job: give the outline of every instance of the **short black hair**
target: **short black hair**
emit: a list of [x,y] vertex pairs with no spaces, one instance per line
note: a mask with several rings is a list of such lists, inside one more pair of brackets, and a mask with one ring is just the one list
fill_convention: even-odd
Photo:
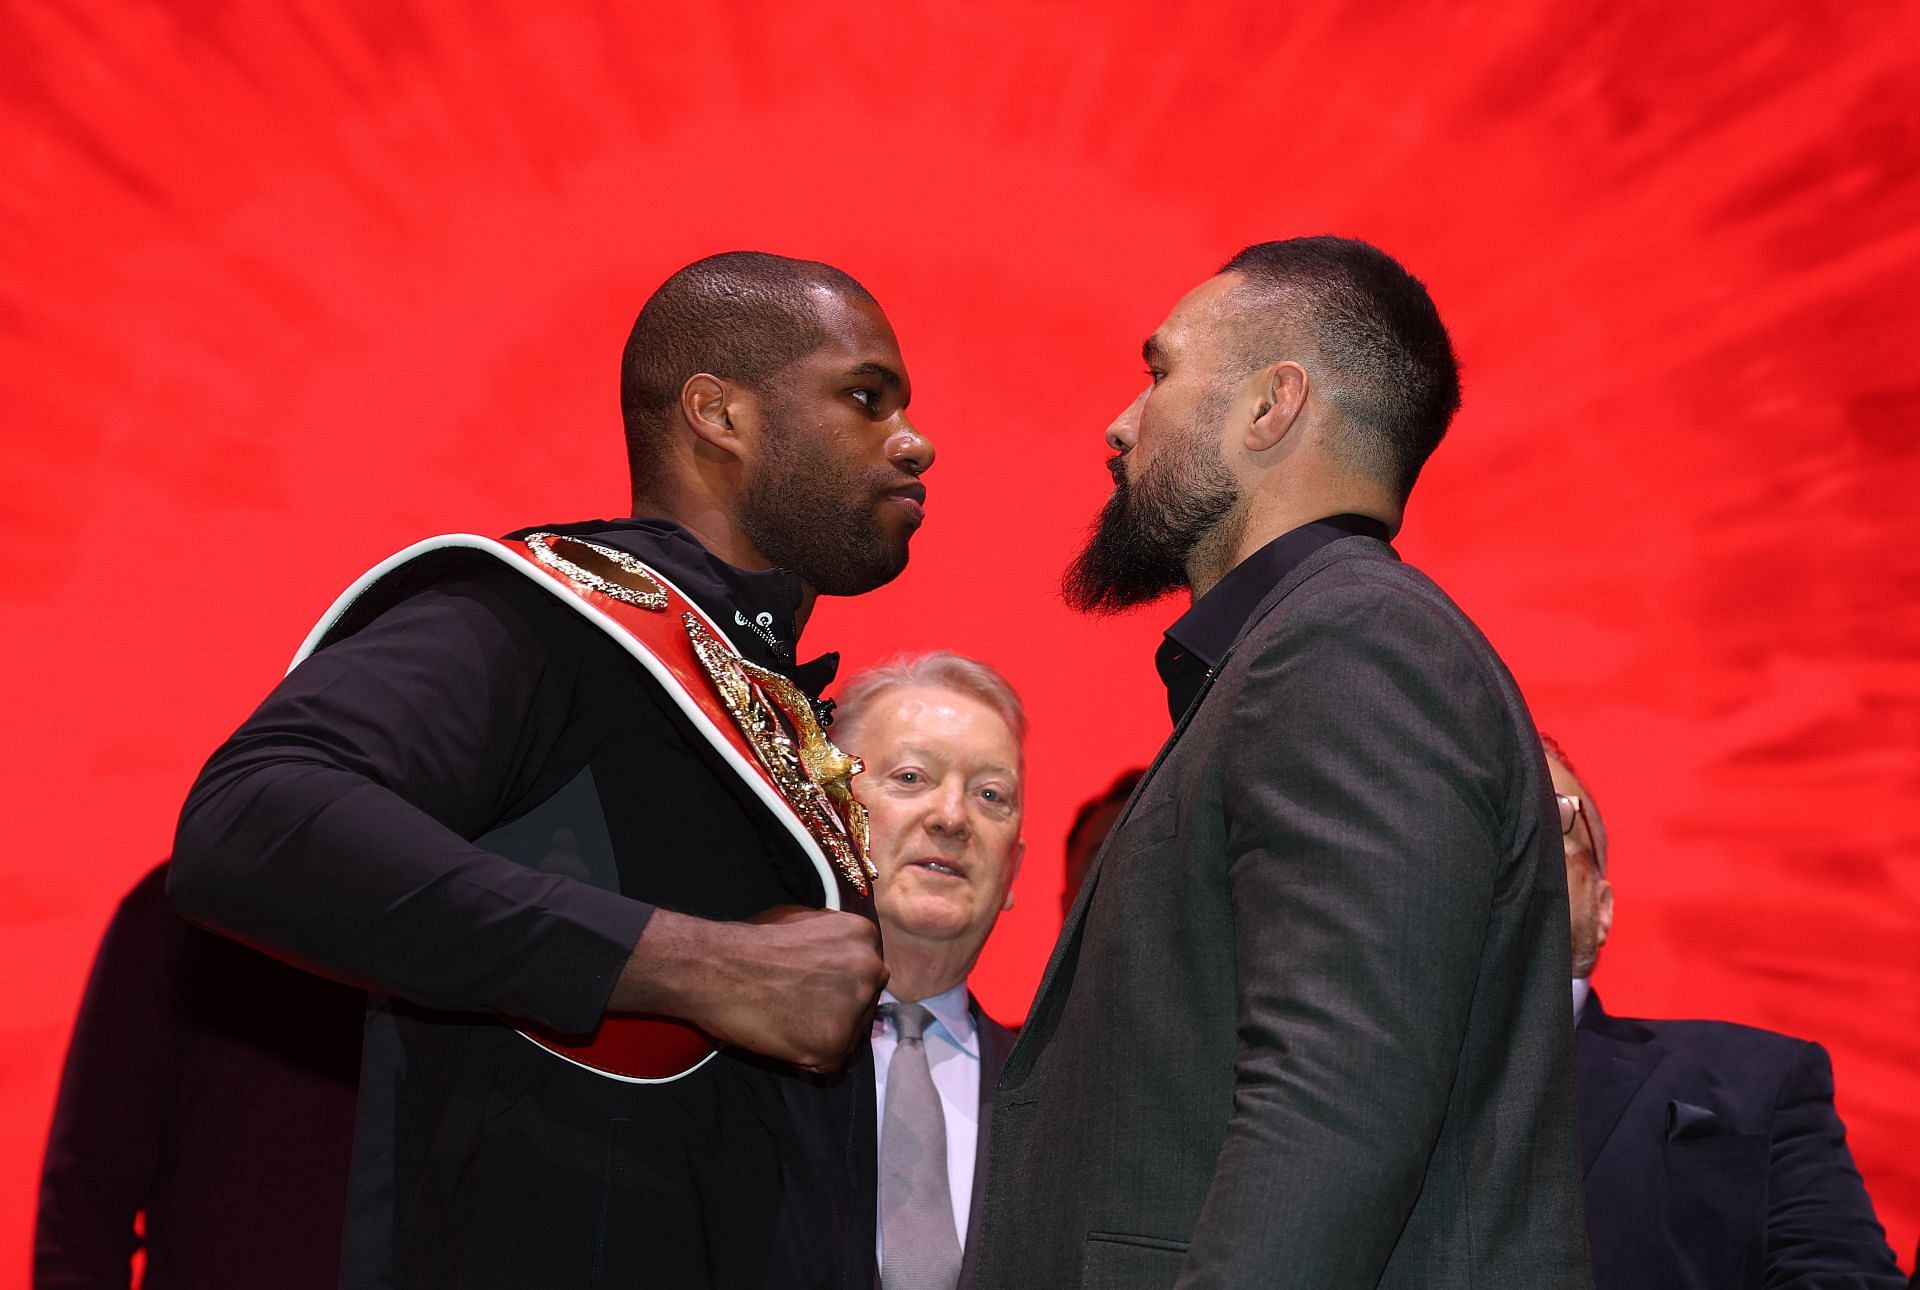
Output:
[[1257,244],[1241,250],[1219,272],[1239,275],[1255,300],[1252,316],[1241,330],[1242,356],[1254,367],[1286,356],[1279,348],[1294,327],[1334,372],[1334,400],[1357,435],[1351,445],[1355,462],[1392,487],[1404,501],[1428,458],[1441,441],[1460,402],[1459,369],[1448,334],[1424,285],[1388,254],[1363,241],[1332,236],[1314,236]]
[[760,390],[786,367],[820,347],[826,339],[812,291],[821,287],[851,299],[873,303],[873,296],[851,275],[824,263],[750,251],[730,251],[702,258],[673,273],[648,299],[636,319],[622,355],[620,396],[632,477],[637,488],[654,465],[686,380],[703,371]]

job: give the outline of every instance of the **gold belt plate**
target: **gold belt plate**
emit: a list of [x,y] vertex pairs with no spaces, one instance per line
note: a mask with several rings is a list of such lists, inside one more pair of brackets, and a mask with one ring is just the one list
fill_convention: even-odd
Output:
[[687,612],[683,621],[695,654],[713,682],[721,700],[781,794],[840,873],[854,889],[864,895],[877,872],[868,855],[869,832],[866,808],[851,794],[851,777],[864,769],[860,760],[837,747],[822,729],[809,699],[790,679],[742,658],[695,614]]

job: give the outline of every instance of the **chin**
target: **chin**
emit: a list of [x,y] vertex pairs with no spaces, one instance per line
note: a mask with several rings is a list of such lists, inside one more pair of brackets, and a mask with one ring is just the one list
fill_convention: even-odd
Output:
[[869,551],[863,560],[845,562],[837,569],[802,575],[821,595],[848,597],[866,594],[895,579],[905,570],[909,558],[904,538],[900,543]]
[[971,924],[971,911],[953,902],[937,898],[907,898],[887,902],[883,910],[885,921],[904,934],[926,941],[946,941],[964,935]]
[[882,585],[895,579],[904,572],[909,562],[909,549],[911,530],[896,541],[888,542],[885,546],[873,553],[871,565],[875,578],[874,586]]

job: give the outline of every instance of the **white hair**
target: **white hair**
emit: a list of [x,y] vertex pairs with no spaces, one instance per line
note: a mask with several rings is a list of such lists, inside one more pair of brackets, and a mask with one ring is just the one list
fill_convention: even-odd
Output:
[[938,650],[916,655],[901,654],[860,672],[835,696],[835,725],[845,730],[856,727],[877,698],[893,690],[910,687],[937,688],[975,699],[995,712],[1013,733],[1023,762],[1027,723],[1024,707],[1010,683],[991,666],[949,651]]

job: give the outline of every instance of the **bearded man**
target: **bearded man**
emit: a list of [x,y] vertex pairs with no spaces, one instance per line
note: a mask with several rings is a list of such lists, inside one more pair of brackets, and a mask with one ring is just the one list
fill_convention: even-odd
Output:
[[170,891],[190,916],[384,997],[369,1014],[341,1279],[354,1287],[665,1285],[680,1287],[871,1287],[875,1205],[874,1112],[867,1025],[886,973],[845,794],[846,763],[826,744],[810,706],[833,666],[797,664],[796,639],[818,595],[860,595],[902,572],[934,452],[906,415],[911,390],[893,331],[869,292],[837,268],[755,252],[699,260],[669,277],[642,309],[623,355],[622,392],[636,518],[541,528],[498,541],[461,534],[429,541],[378,567],[309,640],[313,649],[209,763],[185,804]]
[[1576,1290],[1589,1285],[1572,1092],[1566,889],[1553,799],[1537,736],[1513,681],[1478,631],[1430,580],[1398,560],[1390,546],[1411,487],[1458,405],[1457,374],[1449,340],[1425,288],[1389,257],[1363,242],[1312,237],[1249,247],[1182,299],[1144,347],[1151,383],[1106,431],[1116,488],[1065,586],[1080,609],[1118,611],[1186,587],[1193,605],[1169,630],[1157,660],[1176,727],[1093,863],[997,1089],[978,1280],[981,1287],[1201,1287]]

